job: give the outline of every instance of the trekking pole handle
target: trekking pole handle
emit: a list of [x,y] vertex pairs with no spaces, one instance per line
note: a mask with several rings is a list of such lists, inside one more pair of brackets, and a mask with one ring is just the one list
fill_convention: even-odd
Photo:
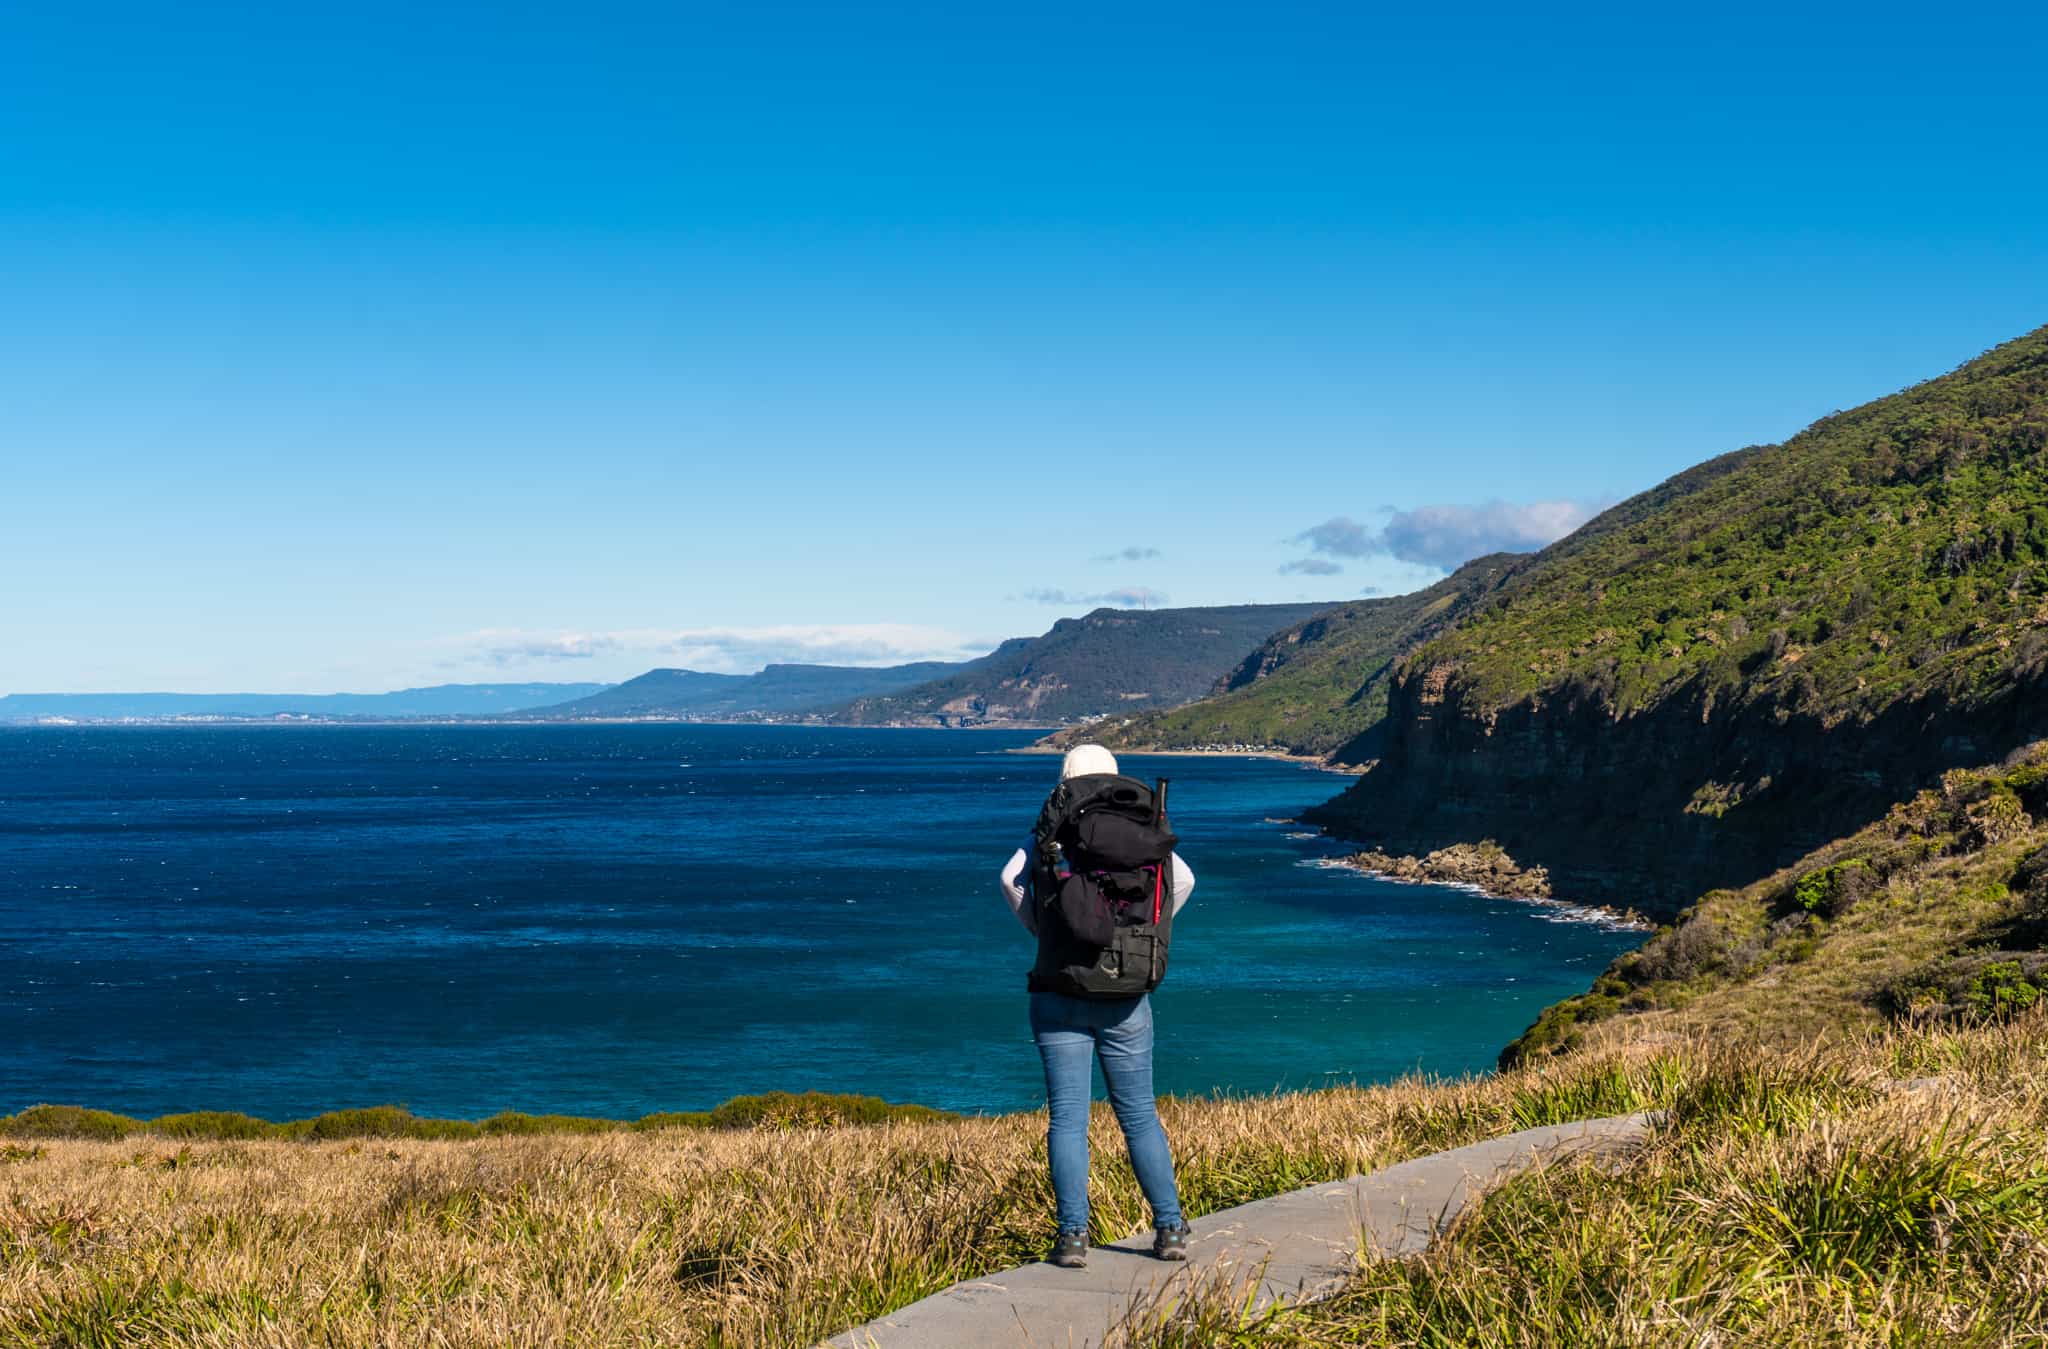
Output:
[[1163,777],[1157,779],[1154,796],[1152,825],[1156,828],[1164,824],[1166,817],[1166,803],[1170,779]]

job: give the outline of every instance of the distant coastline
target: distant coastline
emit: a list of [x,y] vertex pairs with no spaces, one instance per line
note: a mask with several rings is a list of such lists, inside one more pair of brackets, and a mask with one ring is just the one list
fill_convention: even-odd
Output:
[[[1360,776],[1369,771],[1372,765],[1335,765],[1321,757],[1268,748],[1212,746],[1173,749],[1121,746],[1112,746],[1118,753],[1156,757],[1223,758],[1259,758],[1294,763],[1307,768],[1350,776]],[[1039,743],[1012,749],[1009,753],[1028,755],[1050,755],[1064,753],[1063,748]],[[1024,730],[1041,728],[1013,726],[1004,729]],[[1048,730],[1067,730],[1073,727],[1055,727]]]
[[0,721],[0,729],[88,729],[211,727],[257,728],[268,727],[481,727],[614,726],[625,725],[781,727],[833,730],[881,730],[1056,731],[1065,728],[1055,723],[982,722],[964,725],[894,723],[852,724],[816,719],[632,717],[543,718],[516,714],[394,717],[327,717],[279,715],[240,718],[195,716],[152,718],[43,718]]

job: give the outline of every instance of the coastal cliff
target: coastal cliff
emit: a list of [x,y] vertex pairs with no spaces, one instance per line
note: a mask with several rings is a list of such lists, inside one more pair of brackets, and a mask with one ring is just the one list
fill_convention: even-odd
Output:
[[1390,852],[1417,854],[1490,837],[1525,865],[1545,867],[1559,893],[1668,916],[1707,888],[1744,884],[1863,824],[1958,765],[1991,761],[2048,732],[2048,328],[2000,347],[1948,375],[1819,423],[1789,442],[1724,455],[1620,506],[1525,562],[1454,626],[1401,660],[1389,682],[1379,765],[1309,818],[1333,832]]
[[1718,716],[1704,690],[1616,719],[1596,703],[1526,699],[1501,710],[1478,705],[1443,666],[1405,670],[1390,691],[1390,734],[1381,763],[1338,799],[1307,813],[1310,821],[1394,853],[1424,854],[1458,843],[1490,838],[1522,863],[1546,869],[1556,890],[1576,898],[1668,917],[1704,890],[1742,884],[1859,827],[1960,763],[1992,760],[2048,733],[2048,694],[2038,676],[2015,682],[1992,701],[1963,704],[1944,698],[1919,699],[1852,726],[1793,710],[1771,697]]

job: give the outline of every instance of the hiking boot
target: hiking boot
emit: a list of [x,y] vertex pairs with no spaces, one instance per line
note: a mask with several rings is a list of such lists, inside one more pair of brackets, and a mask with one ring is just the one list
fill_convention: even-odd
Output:
[[1192,1230],[1184,1221],[1172,1228],[1163,1227],[1155,1229],[1153,1252],[1155,1258],[1167,1261],[1183,1261],[1187,1259],[1187,1243]]
[[1085,1232],[1060,1231],[1057,1236],[1055,1244],[1048,1258],[1049,1262],[1061,1268],[1078,1269],[1085,1267],[1088,1244]]

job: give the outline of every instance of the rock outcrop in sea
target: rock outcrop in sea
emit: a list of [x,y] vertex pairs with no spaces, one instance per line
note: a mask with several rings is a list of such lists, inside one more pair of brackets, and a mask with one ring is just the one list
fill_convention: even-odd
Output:
[[1523,868],[1497,844],[1487,841],[1477,844],[1455,844],[1420,856],[1391,854],[1374,848],[1341,859],[1343,864],[1401,881],[1470,885],[1489,894],[1512,898],[1547,899],[1553,897],[1547,871],[1542,866]]

